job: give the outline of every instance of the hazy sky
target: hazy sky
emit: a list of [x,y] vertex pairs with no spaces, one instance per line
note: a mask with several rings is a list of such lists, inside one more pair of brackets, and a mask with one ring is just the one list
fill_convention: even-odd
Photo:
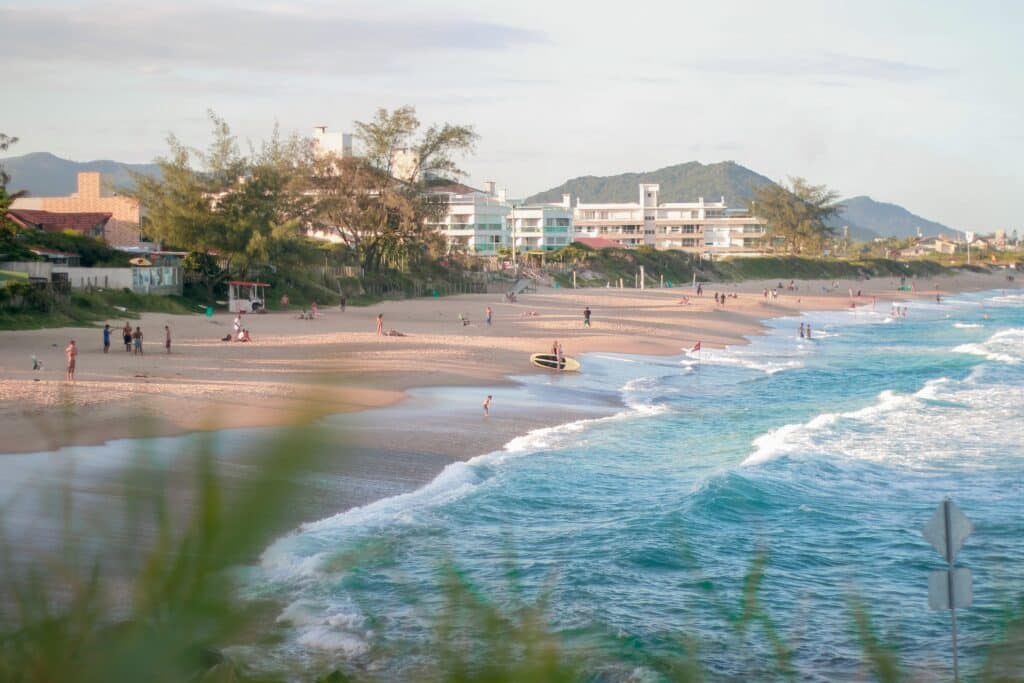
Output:
[[962,229],[1024,228],[1021,193],[1024,188],[1024,1],[772,1],[569,2],[526,0],[500,3],[420,0],[239,2],[43,0],[7,5],[0,0],[0,55],[6,81],[0,131],[22,138],[11,154],[46,151],[77,160],[148,161],[164,151],[167,132],[200,146],[208,140],[207,108],[216,109],[243,138],[263,139],[277,120],[285,130],[307,131],[318,123],[339,131],[371,116],[376,107],[414,104],[424,122],[445,121],[473,124],[481,136],[477,152],[463,163],[473,184],[493,179],[519,197],[556,185],[570,177],[650,170],[681,162],[734,160],[777,180],[793,174],[834,187],[845,196],[867,194]]

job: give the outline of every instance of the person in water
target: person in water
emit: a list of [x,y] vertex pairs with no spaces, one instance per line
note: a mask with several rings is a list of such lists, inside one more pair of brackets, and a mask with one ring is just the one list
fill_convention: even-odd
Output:
[[492,400],[492,396],[488,394],[483,403],[483,417],[489,417],[489,406]]
[[805,325],[802,321],[799,327],[799,337],[801,338],[805,338]]

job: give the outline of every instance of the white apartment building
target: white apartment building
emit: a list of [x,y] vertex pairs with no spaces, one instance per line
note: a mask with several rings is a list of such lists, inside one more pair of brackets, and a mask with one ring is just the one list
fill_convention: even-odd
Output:
[[327,132],[327,126],[314,126],[313,131],[313,149],[315,154],[321,157],[331,153],[341,158],[353,157],[353,135],[349,133],[333,132]]
[[674,249],[703,254],[718,254],[751,255],[761,253],[761,244],[766,232],[765,222],[744,210],[729,209],[723,199],[718,202],[705,202],[703,197],[696,202],[659,204],[659,186],[655,184],[639,184],[638,203],[584,203],[578,201],[574,211],[574,237],[601,238],[614,241],[629,249],[644,245],[662,250]]
[[516,252],[556,250],[567,245],[573,241],[573,214],[569,195],[564,195],[561,204],[525,204],[507,199],[507,190],[496,191],[495,183],[488,181],[482,191],[460,184],[455,184],[432,188],[432,192],[446,195],[448,204],[445,217],[435,225],[451,246],[460,248],[469,253],[484,256],[496,255],[500,248],[515,245]]
[[471,254],[486,256],[497,254],[500,247],[510,245],[507,219],[512,209],[503,198],[494,193],[493,183],[487,183],[487,192],[456,183],[432,188],[433,193],[445,195],[448,203],[446,214],[434,227],[447,238],[450,247],[459,248]]
[[561,204],[525,204],[513,203],[508,219],[510,238],[517,251],[547,251],[559,249],[573,242],[573,211],[571,207],[570,195],[564,194]]

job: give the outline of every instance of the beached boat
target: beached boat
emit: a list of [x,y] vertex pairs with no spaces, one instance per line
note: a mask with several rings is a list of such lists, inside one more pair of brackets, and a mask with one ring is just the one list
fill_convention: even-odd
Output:
[[563,357],[561,367],[559,367],[558,361],[555,355],[546,353],[536,353],[531,355],[530,360],[531,364],[537,367],[552,370],[559,370],[565,372],[575,372],[580,370],[581,366],[578,361],[570,357]]

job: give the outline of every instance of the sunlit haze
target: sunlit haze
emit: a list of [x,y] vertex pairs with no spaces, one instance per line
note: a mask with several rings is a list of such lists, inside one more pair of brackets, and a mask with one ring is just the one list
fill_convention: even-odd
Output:
[[463,161],[471,184],[493,179],[513,196],[527,196],[577,176],[643,171],[683,162],[734,160],[776,180],[798,175],[834,187],[844,196],[867,194],[961,229],[1021,229],[1017,207],[1024,150],[1024,2],[732,2],[564,3],[523,0],[515,3],[439,2],[115,2],[39,0],[0,7],[0,55],[8,78],[1,131],[21,138],[9,155],[43,151],[78,160],[149,161],[163,152],[169,131],[195,146],[206,143],[210,107],[228,120],[244,140],[265,138],[277,120],[285,130],[309,132],[313,124],[344,132],[378,108],[414,104],[424,122],[471,123],[481,136],[476,153]]

